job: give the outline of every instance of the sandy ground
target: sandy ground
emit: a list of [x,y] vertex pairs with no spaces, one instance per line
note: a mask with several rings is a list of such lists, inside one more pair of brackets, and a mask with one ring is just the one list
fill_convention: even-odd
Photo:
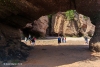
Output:
[[[49,39],[40,40],[36,40],[36,43],[33,50],[30,51],[30,54],[28,58],[27,57],[27,61],[23,62],[22,65],[16,66],[19,67],[100,67],[100,53],[93,53],[88,50],[88,45],[84,43],[84,39],[82,38],[67,38],[67,43],[63,43],[59,45],[57,43],[57,39],[51,39],[47,38]],[[27,43],[29,45],[30,45],[28,41]]]

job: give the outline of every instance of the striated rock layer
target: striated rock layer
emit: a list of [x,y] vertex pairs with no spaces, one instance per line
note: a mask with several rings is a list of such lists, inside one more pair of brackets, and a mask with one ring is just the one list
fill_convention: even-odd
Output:
[[[80,36],[81,33],[81,36],[85,34],[88,34],[89,36],[93,36],[95,29],[95,27],[91,22],[90,18],[78,13],[75,11],[73,15],[74,15],[73,19],[72,20],[68,20],[67,15],[66,17],[66,12],[58,12],[58,13],[51,16],[52,17],[44,16],[40,17],[37,21],[36,19],[33,23],[28,23],[24,28],[25,32],[27,30],[31,32],[31,33],[35,35],[34,32],[39,32],[40,34],[40,36],[51,35],[49,34],[53,35],[56,34],[66,36]],[[50,27],[51,25],[51,29]]]
[[[32,26],[32,28],[31,28],[33,31],[37,31],[41,33],[42,34],[44,34],[40,36],[49,35],[51,34],[52,35],[56,34],[66,36],[80,36],[78,35],[83,34],[81,36],[85,34],[88,34],[89,36],[93,36],[95,29],[95,27],[91,22],[90,18],[78,13],[75,11],[73,15],[74,15],[73,19],[69,20],[68,19],[66,15],[66,12],[59,12],[56,14],[52,15],[51,18],[51,19],[50,18],[50,17],[46,16],[43,16],[38,19],[38,20],[33,22],[33,24],[34,22],[33,27],[31,23],[30,25],[28,24],[27,23],[26,28],[30,28]],[[51,24],[51,29],[50,27]],[[47,19],[49,19],[51,20],[49,20]]]

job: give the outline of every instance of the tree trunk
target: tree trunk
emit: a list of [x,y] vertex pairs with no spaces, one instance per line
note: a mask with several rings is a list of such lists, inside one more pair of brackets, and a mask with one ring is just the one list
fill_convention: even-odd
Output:
[[100,52],[100,22],[96,22],[96,25],[94,34],[90,41],[89,45],[89,49],[92,51]]

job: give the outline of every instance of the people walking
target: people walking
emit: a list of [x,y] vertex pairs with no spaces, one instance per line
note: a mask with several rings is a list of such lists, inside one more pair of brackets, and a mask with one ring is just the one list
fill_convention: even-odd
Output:
[[66,37],[64,37],[64,43],[66,43]]
[[28,40],[31,40],[31,35],[29,33]]
[[24,40],[27,45],[27,42],[28,38],[26,36]]
[[27,37],[25,37],[25,43],[27,41]]
[[34,36],[31,40],[31,45],[34,46],[36,38]]
[[31,38],[32,40],[30,33],[28,39],[30,42],[31,45]]
[[64,43],[64,37],[62,35],[62,43]]
[[84,39],[85,39],[85,43],[88,44],[88,37],[85,36]]
[[90,37],[86,34],[84,35],[85,43],[88,44],[89,44],[88,38],[89,40]]
[[58,44],[62,43],[61,42],[61,37],[59,35],[58,40]]

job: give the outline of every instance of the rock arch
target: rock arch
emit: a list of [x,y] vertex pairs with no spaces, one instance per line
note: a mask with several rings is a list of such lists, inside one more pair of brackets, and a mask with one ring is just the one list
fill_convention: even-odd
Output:
[[[100,33],[99,31],[100,27],[100,9],[99,11],[100,5],[100,1],[98,0],[71,0],[72,1],[70,5],[70,0],[62,0],[64,1],[60,0],[0,0],[0,25],[5,25],[1,28],[0,26],[0,39],[4,39],[5,41],[0,40],[0,42],[3,46],[4,43],[2,42],[6,42],[10,39],[12,39],[12,40],[16,39],[16,37],[13,36],[15,35],[12,35],[13,30],[7,32],[5,28],[6,26],[8,31],[9,30],[12,28],[17,30],[17,33],[19,28],[23,28],[27,23],[31,23],[32,22],[36,19],[43,15],[44,15],[57,12],[60,11],[65,11],[71,9],[76,9],[78,12],[90,17],[93,22],[96,26],[96,29],[94,35],[90,41],[89,48],[90,50],[95,51],[100,51],[100,35],[99,37]],[[18,41],[21,39],[19,38],[17,38]],[[1,32],[3,29],[3,33]],[[2,34],[5,33],[5,35]],[[4,38],[1,37],[3,36]],[[10,36],[12,37],[9,37]]]

